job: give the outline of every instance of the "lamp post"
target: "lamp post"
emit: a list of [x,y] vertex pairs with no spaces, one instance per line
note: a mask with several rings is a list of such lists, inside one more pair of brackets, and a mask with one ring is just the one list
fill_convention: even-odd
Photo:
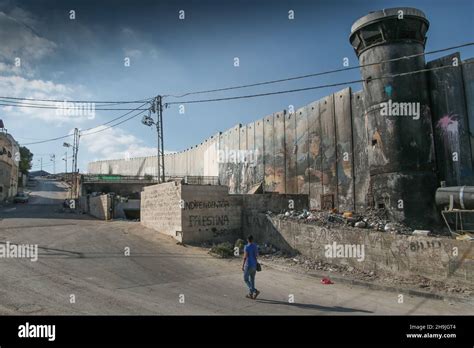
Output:
[[50,157],[50,159],[53,163],[53,174],[55,174],[55,154],[51,154]]
[[63,145],[63,147],[66,147],[65,160],[66,164],[66,168],[65,175],[67,174],[67,152],[68,148],[72,147],[72,145],[66,142],[64,142]]

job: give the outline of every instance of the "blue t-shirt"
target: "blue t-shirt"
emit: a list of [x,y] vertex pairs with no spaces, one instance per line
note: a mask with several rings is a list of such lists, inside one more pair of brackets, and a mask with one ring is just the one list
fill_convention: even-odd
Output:
[[257,256],[258,250],[256,244],[252,243],[253,244],[246,244],[244,248],[244,252],[247,252],[247,258],[246,262],[245,267],[252,268],[256,268],[257,264]]

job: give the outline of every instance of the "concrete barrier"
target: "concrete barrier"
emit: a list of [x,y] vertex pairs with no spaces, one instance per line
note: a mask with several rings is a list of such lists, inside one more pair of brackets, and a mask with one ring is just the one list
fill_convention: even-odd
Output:
[[[257,243],[270,243],[287,252],[298,252],[305,256],[328,263],[349,265],[355,268],[368,271],[382,270],[405,275],[420,275],[435,280],[445,280],[472,285],[474,280],[473,273],[474,267],[473,250],[473,243],[468,241],[460,241],[448,238],[443,238],[399,235],[360,229],[356,229],[352,231],[321,227],[289,220],[283,220],[260,213],[248,215],[243,222],[243,230],[245,234],[253,234]],[[363,260],[355,254],[349,257],[342,252],[340,256],[334,255],[328,256],[329,249],[334,250],[339,246],[347,246],[353,250],[358,247],[363,250]]]
[[205,185],[183,185],[177,182],[171,182],[162,184],[145,187],[141,197],[141,221],[142,225],[168,235],[172,236],[181,242],[186,243],[214,242],[229,241],[233,242],[241,236],[241,210],[242,198],[238,196],[229,196],[227,186]]
[[94,197],[90,196],[89,199],[88,210],[89,214],[99,219],[106,220],[110,220],[111,216],[111,206],[112,198],[108,195],[103,195]]

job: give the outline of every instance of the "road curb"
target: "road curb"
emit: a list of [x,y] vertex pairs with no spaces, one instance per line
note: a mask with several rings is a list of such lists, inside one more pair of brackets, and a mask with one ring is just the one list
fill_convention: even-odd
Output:
[[[353,279],[331,274],[330,279],[334,280],[341,283],[365,287],[374,290],[379,290],[393,292],[400,294],[406,294],[431,299],[467,304],[473,304],[473,300],[467,299],[459,298],[438,293],[433,293],[417,290],[373,283],[355,279]],[[317,278],[323,278],[329,275],[326,273],[321,273],[313,271],[304,271],[259,260],[262,265],[271,268],[283,271],[297,273],[299,274]]]

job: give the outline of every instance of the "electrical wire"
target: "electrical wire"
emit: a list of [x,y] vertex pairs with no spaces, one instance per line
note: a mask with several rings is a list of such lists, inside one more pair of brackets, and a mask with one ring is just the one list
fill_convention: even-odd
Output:
[[[177,102],[169,102],[164,105],[189,104],[211,102],[232,100],[241,99],[245,99],[266,96],[291,93],[312,90],[333,87],[371,81],[391,78],[421,73],[449,68],[458,67],[453,65],[448,65],[444,66],[427,69],[421,69],[416,71],[412,71],[403,73],[394,74],[371,78],[370,80],[364,79],[340,82],[340,83],[327,84],[316,86],[295,89],[278,91],[247,95],[217,98],[210,99],[196,100],[192,100]],[[463,62],[458,64],[458,66],[463,65],[470,64],[474,63],[474,62]]]
[[[109,121],[98,126],[92,127],[84,130],[84,131],[88,131],[111,123],[115,121],[128,115],[134,111],[141,110],[140,108],[147,103],[144,103],[138,107],[134,109],[133,109],[126,113]],[[64,139],[73,136],[73,134],[70,134],[62,136],[43,140],[28,143],[22,144],[20,145],[22,146],[38,144],[54,141]],[[129,118],[128,118],[122,122],[119,123],[110,127],[106,127],[106,128],[99,130],[102,131],[109,128],[115,127],[115,126],[123,123],[139,115],[135,115]],[[88,133],[82,134],[80,135],[87,135],[96,133],[98,132],[91,132],[93,133]],[[144,112],[143,110],[142,113]]]
[[199,94],[203,94],[224,91],[246,88],[259,86],[302,79],[312,77],[325,75],[334,73],[347,71],[381,64],[385,63],[414,58],[421,56],[443,52],[454,49],[461,48],[474,45],[474,42],[469,42],[467,43],[422,53],[399,57],[378,62],[370,63],[356,66],[337,69],[321,72],[280,79],[267,81],[244,85],[227,87],[215,89],[198,91],[185,93],[180,95],[165,95],[162,97],[167,97],[180,98],[191,95]]
[[[62,110],[70,110],[75,108],[68,108],[56,106],[46,106],[34,105],[16,104],[12,104],[0,103],[0,106],[20,107],[29,108],[45,109]],[[94,108],[94,110],[107,111],[128,111],[132,110],[133,111],[138,109],[124,108]],[[142,110],[146,110],[148,109],[144,109]]]
[[0,99],[22,100],[34,101],[47,102],[62,102],[67,101],[65,102],[85,103],[106,104],[115,104],[140,103],[148,101],[154,98],[147,98],[142,100],[130,101],[105,101],[83,100],[68,100],[46,99],[27,98],[15,97],[10,97],[0,96]]

